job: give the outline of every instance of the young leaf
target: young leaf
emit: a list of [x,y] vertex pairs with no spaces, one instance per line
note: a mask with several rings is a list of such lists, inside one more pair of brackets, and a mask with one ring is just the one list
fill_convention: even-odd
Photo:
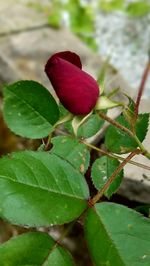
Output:
[[54,241],[48,234],[39,232],[28,232],[30,233],[23,234],[17,237],[15,237],[6,242],[0,246],[0,258],[1,266],[6,266],[6,265],[10,266],[25,265],[32,265],[41,266],[39,265],[48,266],[52,265],[59,266],[73,266],[74,264],[71,255],[64,249],[59,246],[54,247],[55,243]]
[[[102,189],[102,188],[119,165],[120,164],[118,160],[111,158],[110,158],[106,156],[102,156],[102,157],[96,160],[92,166],[92,178],[94,186],[99,190]],[[116,177],[104,195],[108,197],[108,198],[112,196],[113,192],[114,194],[118,188],[119,187],[123,177],[123,169]]]
[[95,107],[95,110],[101,110],[110,109],[115,107],[123,105],[122,104],[122,103],[110,100],[108,97],[103,95],[104,96],[101,96],[99,97]]
[[54,99],[48,91],[47,89],[37,82],[31,81],[25,80],[27,81],[19,81],[13,84],[6,86],[4,90],[4,109],[3,107],[4,118],[8,126],[12,131],[21,136],[34,139],[46,137],[49,133],[51,129],[53,124],[58,120],[59,116],[59,110],[57,105]]
[[87,200],[89,196],[88,186],[84,178],[72,165],[53,154],[51,154],[44,152],[35,152],[27,151],[25,152],[19,152],[7,157],[3,157],[0,161],[0,216],[12,223],[30,226],[48,226],[51,224],[60,224],[70,222],[79,216],[87,206]]
[[100,86],[100,95],[102,95],[104,91],[105,88],[103,87],[105,87],[104,82],[105,84],[106,72],[107,71],[109,64],[109,60],[107,59],[102,65],[102,66],[98,74],[97,81],[97,82]]
[[[126,133],[112,125],[110,125],[107,130],[105,137],[105,144],[108,150],[115,153],[127,153],[135,149],[138,145],[134,139]],[[137,136],[141,142],[144,140],[147,132],[149,120],[149,114],[147,113],[143,113],[145,114],[139,114],[135,126],[135,131]],[[131,126],[130,126],[128,121],[121,115],[116,119],[117,122],[126,127],[131,130]]]
[[80,142],[76,139],[71,138],[73,137],[67,136],[57,136],[59,137],[54,137],[52,140],[53,147],[50,152],[51,154],[55,154],[59,156],[67,161],[73,165],[79,172],[84,173],[85,173],[89,166],[90,154],[85,144],[79,143]]
[[91,255],[96,266],[106,265],[115,266],[113,265],[120,266],[150,266],[150,236],[149,232],[150,224],[150,220],[144,217],[138,213],[126,207],[116,204],[103,202],[95,205],[95,207],[89,209],[87,213],[85,224],[85,234],[88,244]]
[[132,98],[126,95],[129,101],[129,103],[127,107],[123,110],[123,114],[125,118],[129,123],[129,125],[131,126],[131,130],[134,125],[135,117],[136,117],[135,112],[135,103]]

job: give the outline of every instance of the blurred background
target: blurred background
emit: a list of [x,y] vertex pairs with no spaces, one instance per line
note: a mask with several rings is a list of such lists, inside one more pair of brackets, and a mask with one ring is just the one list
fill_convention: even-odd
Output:
[[[40,0],[0,0],[0,156],[4,155],[15,150],[31,149],[36,150],[40,143],[40,140],[33,141],[16,136],[9,130],[4,122],[2,114],[2,93],[4,85],[22,79],[32,79],[38,81],[43,84],[54,93],[48,80],[44,72],[44,66],[48,58],[55,52],[65,50],[70,50],[76,52],[81,58],[85,70],[97,78],[101,69],[106,66],[105,86],[108,90],[116,88],[120,89],[120,98],[123,92],[127,93],[135,99],[150,52],[150,0]],[[138,168],[128,167],[126,171],[126,178],[120,190],[119,201],[134,207],[140,204],[150,204],[150,185],[149,178],[150,174]],[[65,239],[65,245],[75,254],[77,265],[92,265],[91,261],[88,255],[86,244],[82,239],[83,232],[81,224],[77,224],[73,229],[69,238]],[[3,242],[14,236],[27,230],[9,224],[1,220],[0,223],[0,242]],[[145,86],[143,101],[141,104],[141,112],[150,112],[150,74]],[[65,227],[57,228],[50,229],[50,233],[57,239]],[[150,133],[144,145],[150,148]],[[148,164],[145,158],[139,158],[141,163]]]
[[[51,1],[52,9],[51,15],[49,17],[49,23],[55,27],[59,27],[63,25],[67,26],[73,32],[92,49],[100,54],[104,60],[108,60],[124,77],[135,90],[138,87],[142,76],[143,70],[148,59],[148,54],[150,47],[150,0],[87,0],[53,1]],[[150,77],[146,87],[145,94],[150,96]]]

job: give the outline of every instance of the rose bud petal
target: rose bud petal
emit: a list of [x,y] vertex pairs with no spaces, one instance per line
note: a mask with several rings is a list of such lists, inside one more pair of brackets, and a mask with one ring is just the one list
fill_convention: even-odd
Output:
[[99,88],[97,83],[91,75],[82,70],[82,66],[79,55],[69,51],[65,51],[61,52],[55,54],[50,57],[45,67],[45,71],[60,101],[67,110],[76,115],[85,115],[91,112],[96,104],[99,94]]

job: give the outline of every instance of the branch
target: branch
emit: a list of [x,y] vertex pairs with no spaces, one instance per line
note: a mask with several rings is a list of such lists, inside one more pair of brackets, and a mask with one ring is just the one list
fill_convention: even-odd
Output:
[[[121,161],[124,161],[124,158],[120,156],[114,154],[108,153],[110,152],[104,151],[104,150],[97,147],[92,144],[89,143],[84,140],[81,140],[79,141],[83,143],[90,148],[95,150],[99,152],[104,155],[108,156],[108,157],[117,159]],[[130,160],[128,163],[144,169],[147,170],[149,170],[150,172],[150,167],[146,165]]]
[[62,234],[59,238],[54,244],[50,250],[49,251],[47,255],[44,260],[44,262],[40,265],[42,266],[46,265],[45,262],[47,262],[49,255],[53,252],[56,247],[57,249],[57,246],[61,245],[63,240],[64,240],[64,239],[70,232],[72,228],[76,222],[78,220],[74,220],[73,222],[69,224],[67,228]]
[[[113,154],[112,154],[97,147],[92,144],[89,143],[82,139],[77,139],[82,143],[83,143],[90,148],[91,148],[99,152],[104,155],[107,155],[108,157],[117,159],[121,161],[125,160],[124,159],[123,157]],[[131,160],[131,161],[128,162],[128,163],[136,166],[140,168],[142,168],[146,170],[150,171],[150,167],[146,165],[136,162]],[[59,129],[56,129],[56,132],[59,134],[66,136],[72,136],[72,135]]]
[[129,135],[134,138],[134,134],[131,132],[133,131],[131,131],[127,128],[120,124],[116,121],[112,119],[103,113],[102,112],[98,112],[98,114],[101,118],[105,120],[116,127],[120,129]]
[[141,82],[139,88],[137,97],[135,105],[135,111],[134,109],[135,115],[135,121],[138,115],[140,102],[141,100],[141,98],[143,94],[146,81],[147,80],[150,68],[150,56],[149,58],[144,71],[143,74]]

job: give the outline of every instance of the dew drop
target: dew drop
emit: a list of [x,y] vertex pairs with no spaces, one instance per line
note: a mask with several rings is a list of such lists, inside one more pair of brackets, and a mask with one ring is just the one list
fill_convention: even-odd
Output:
[[103,181],[106,181],[107,180],[107,176],[104,176],[103,179]]
[[128,229],[131,229],[133,227],[132,224],[128,224]]
[[80,167],[80,172],[83,173],[84,173],[84,164],[81,164]]

